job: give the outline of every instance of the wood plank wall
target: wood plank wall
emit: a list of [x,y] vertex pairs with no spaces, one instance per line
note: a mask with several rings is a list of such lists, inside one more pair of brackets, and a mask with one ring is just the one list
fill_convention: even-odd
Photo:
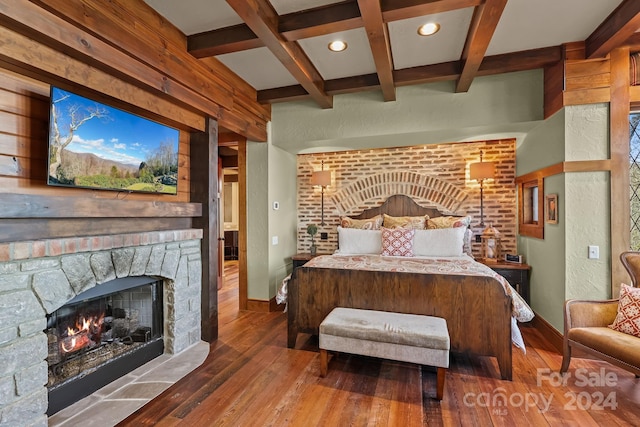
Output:
[[[565,106],[601,103],[608,103],[611,99],[612,73],[610,57],[590,59],[585,59],[585,47],[584,42],[576,42],[563,45],[563,53],[564,61],[558,63],[545,69],[545,99],[544,112],[546,119]],[[629,87],[631,105],[640,103],[640,87]]]
[[[49,109],[49,85],[8,71],[0,69],[0,189],[5,194],[0,195],[0,242],[6,242],[44,238],[190,228],[192,216],[200,215],[201,210],[197,204],[190,202],[190,158],[189,133],[181,131],[179,145],[179,178],[177,195],[162,195],[55,187],[47,185],[47,148]],[[151,205],[159,208],[148,210]]]
[[[257,141],[266,140],[266,124],[270,117],[270,107],[258,104],[256,91],[216,60],[200,61],[187,53],[185,36],[140,0],[0,0],[0,103],[0,243],[45,238],[190,228],[193,220],[202,216],[202,202],[192,193],[191,173],[203,166],[192,164],[190,154],[190,133],[204,131],[206,120],[215,120],[226,129]],[[47,186],[47,149],[50,85],[54,85],[180,129],[179,146],[179,178],[177,195],[158,195]]]

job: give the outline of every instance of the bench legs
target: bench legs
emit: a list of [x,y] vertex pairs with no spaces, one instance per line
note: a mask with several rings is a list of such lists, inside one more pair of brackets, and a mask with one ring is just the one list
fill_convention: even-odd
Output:
[[320,376],[324,378],[327,374],[328,368],[328,357],[327,350],[325,349],[320,349]]
[[[447,369],[443,367],[437,367],[437,379],[436,400],[442,400],[443,398],[446,373]],[[326,349],[319,349],[320,367],[320,375],[322,378],[326,377],[328,370],[328,353]]]
[[446,368],[441,367],[437,367],[437,389],[436,396],[437,400],[442,400],[444,392],[444,388],[446,372]]

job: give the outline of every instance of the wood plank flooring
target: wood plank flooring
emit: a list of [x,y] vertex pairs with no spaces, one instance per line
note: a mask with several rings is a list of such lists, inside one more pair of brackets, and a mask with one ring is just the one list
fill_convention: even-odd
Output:
[[513,382],[500,380],[496,361],[490,358],[453,355],[446,378],[444,399],[440,403],[434,399],[436,388],[436,372],[434,368],[345,354],[332,358],[327,378],[320,378],[317,338],[300,333],[295,350],[286,347],[286,318],[284,313],[261,313],[238,310],[237,262],[225,262],[226,280],[219,294],[219,339],[211,345],[210,354],[202,366],[122,422],[122,426],[419,426],[640,426],[640,381],[632,374],[601,361],[574,358],[565,381],[557,374],[562,357],[537,330],[531,327],[521,327],[527,347],[526,355],[514,347]]

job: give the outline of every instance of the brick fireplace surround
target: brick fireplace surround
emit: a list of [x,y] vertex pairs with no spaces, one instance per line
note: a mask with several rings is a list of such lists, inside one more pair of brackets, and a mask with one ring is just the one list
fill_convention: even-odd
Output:
[[139,368],[147,371],[163,363],[187,349],[208,350],[201,340],[201,257],[200,244],[202,229],[179,230],[17,242],[0,244],[0,425],[47,426],[47,356],[46,315],[51,313],[82,292],[116,278],[147,275],[163,278],[164,308],[164,355]]

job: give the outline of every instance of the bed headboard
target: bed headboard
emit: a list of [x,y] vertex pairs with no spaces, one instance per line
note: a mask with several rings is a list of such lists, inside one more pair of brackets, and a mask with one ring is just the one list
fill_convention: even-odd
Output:
[[382,214],[386,214],[392,216],[417,216],[428,215],[432,218],[447,215],[432,207],[429,208],[420,206],[409,196],[400,194],[391,196],[380,206],[365,210],[360,214],[356,216],[351,215],[350,217],[356,219],[367,219]]

